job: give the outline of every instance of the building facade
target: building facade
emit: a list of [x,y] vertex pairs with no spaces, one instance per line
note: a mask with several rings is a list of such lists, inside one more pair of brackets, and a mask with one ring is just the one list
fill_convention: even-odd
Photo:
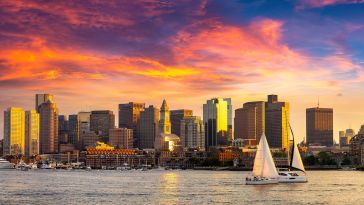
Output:
[[133,141],[134,139],[133,146],[135,146],[135,148],[138,144],[137,139],[138,139],[137,134],[138,136],[137,129],[137,124],[140,118],[140,112],[144,110],[145,108],[145,103],[142,103],[130,102],[126,104],[119,104],[119,128],[125,128],[132,129],[133,131]]
[[193,115],[193,111],[192,110],[184,109],[181,109],[177,110],[171,110],[170,113],[171,129],[171,133],[177,135],[177,136],[181,136],[180,130],[181,128],[181,120],[182,120],[186,117],[190,117]]
[[154,145],[156,136],[160,134],[159,129],[159,122],[160,114],[159,109],[154,107],[155,106],[150,105],[150,106],[140,113],[140,119],[138,122],[137,130],[138,134],[138,148],[141,149],[150,149],[154,148]]
[[90,130],[95,132],[99,134],[104,137],[107,136],[109,136],[109,130],[115,128],[115,117],[112,111],[106,110],[101,110],[97,111],[92,111],[90,117]]
[[205,144],[206,148],[210,147],[219,146],[223,146],[228,145],[229,140],[228,125],[229,121],[228,118],[229,114],[228,109],[228,102],[221,98],[214,98],[207,101],[207,103],[203,105],[203,119],[205,131]]
[[109,139],[109,143],[111,146],[115,146],[122,149],[129,149],[133,148],[133,131],[132,129],[124,128],[113,128],[115,129],[110,129],[109,133],[110,133]]
[[43,103],[47,102],[49,100],[54,101],[54,97],[53,94],[36,94],[35,99],[35,109],[39,114],[39,106]]
[[307,144],[310,145],[318,145],[330,147],[333,146],[333,109],[331,108],[322,108],[316,107],[314,108],[310,108],[306,109],[306,136]]
[[47,102],[43,103],[39,106],[40,120],[40,153],[43,154],[57,153],[58,151],[59,146],[58,123],[58,109],[56,105],[53,101],[49,100]]
[[39,112],[38,114],[36,110],[25,111],[25,156],[31,156],[38,155],[39,153],[39,147],[40,127],[40,117]]
[[200,117],[194,116],[189,116],[181,120],[180,131],[180,139],[182,147],[185,148],[189,149],[190,148],[202,150],[205,149],[205,131],[203,122]]
[[78,117],[80,122],[80,133],[82,133],[89,132],[90,130],[90,118],[91,112],[87,112],[83,111],[78,113]]
[[288,148],[290,136],[289,121],[290,116],[289,107],[289,102],[278,102],[278,95],[269,95],[268,100],[265,104],[265,131],[267,138],[268,143],[270,147],[274,148],[278,148],[283,150],[287,150]]
[[75,114],[76,115],[69,115],[68,122],[68,138],[69,143],[75,146],[76,148],[79,147],[80,143],[80,121],[79,116]]
[[247,139],[254,140],[259,142],[261,136],[265,131],[265,102],[261,101],[255,102],[248,102],[243,104],[243,108],[235,109],[234,128],[234,139]]
[[69,142],[68,133],[68,128],[69,122],[67,118],[67,116],[63,115],[59,115],[58,118],[58,136],[59,144],[67,144]]
[[25,154],[25,113],[22,108],[18,108],[12,107],[4,111],[4,138],[3,151],[4,155],[14,155]]

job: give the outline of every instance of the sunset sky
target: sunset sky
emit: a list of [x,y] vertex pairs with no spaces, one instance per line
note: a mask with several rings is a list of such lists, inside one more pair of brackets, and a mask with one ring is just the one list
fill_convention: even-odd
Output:
[[[305,108],[317,106],[318,97],[321,107],[334,107],[334,132],[336,139],[339,130],[351,127],[357,131],[364,122],[364,0],[277,0],[227,1],[183,0],[179,1],[167,0],[113,1],[109,0],[75,1],[14,1],[0,0],[0,111],[12,106],[34,109],[34,94],[39,93],[53,93],[61,114],[72,114],[82,110],[111,109],[117,114],[117,104],[133,101],[160,106],[164,97],[171,109],[185,108],[194,110],[195,115],[202,115],[202,104],[208,99],[214,97],[232,97],[234,110],[247,101],[265,100],[268,94],[278,94],[280,100],[291,102],[291,125],[300,139],[305,135]],[[3,113],[0,119],[0,139],[3,134]]]

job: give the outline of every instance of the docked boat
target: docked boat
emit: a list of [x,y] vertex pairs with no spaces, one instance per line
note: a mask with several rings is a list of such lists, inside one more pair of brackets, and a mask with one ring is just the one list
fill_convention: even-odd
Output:
[[14,164],[13,164],[2,158],[0,158],[0,169],[14,169]]
[[289,168],[284,169],[280,169],[278,170],[279,178],[279,182],[282,183],[303,183],[308,181],[307,178],[305,170],[299,151],[296,143],[295,142],[294,135],[290,125],[289,126],[292,134],[293,140],[292,149],[291,147],[290,157]]
[[274,162],[271,154],[269,146],[264,133],[263,133],[260,140],[255,157],[254,162],[253,171],[250,175],[246,177],[246,184],[249,185],[256,185],[277,184],[278,182],[278,173]]

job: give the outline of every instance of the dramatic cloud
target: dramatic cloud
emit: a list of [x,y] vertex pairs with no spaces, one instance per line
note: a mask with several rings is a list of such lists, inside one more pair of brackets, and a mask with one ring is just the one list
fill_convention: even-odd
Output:
[[[297,123],[302,123],[304,109],[317,99],[317,95],[326,96],[327,102],[333,102],[339,92],[343,96],[357,95],[364,83],[363,52],[359,45],[364,45],[362,38],[363,31],[362,22],[337,19],[335,17],[323,18],[316,11],[295,10],[294,6],[299,5],[303,8],[313,8],[353,3],[362,3],[362,1],[300,1],[297,5],[287,4],[281,6],[293,13],[281,14],[273,10],[269,12],[265,11],[264,2],[252,3],[184,0],[180,1],[149,0],[131,1],[54,1],[0,1],[0,93],[3,97],[0,103],[0,109],[5,109],[10,106],[21,106],[28,109],[34,107],[33,102],[34,94],[40,92],[49,92],[55,94],[61,113],[70,114],[80,110],[103,109],[115,110],[118,102],[139,101],[156,104],[165,98],[176,108],[194,108],[196,114],[201,115],[201,105],[208,98],[216,96],[233,97],[234,107],[248,100],[264,100],[266,94],[273,92],[285,96],[292,104],[297,103],[293,108],[299,115],[292,114]],[[293,96],[305,96],[306,101],[301,101]]]

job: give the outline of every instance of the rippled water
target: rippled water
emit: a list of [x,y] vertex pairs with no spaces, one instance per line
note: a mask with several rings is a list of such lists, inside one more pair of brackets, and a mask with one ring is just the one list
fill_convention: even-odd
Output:
[[117,171],[70,171],[34,170],[26,172],[13,170],[9,171],[0,171],[0,204],[364,204],[364,172],[354,171],[314,171],[308,172],[309,182],[302,184],[282,184],[263,186],[246,186],[244,179],[248,172],[210,171],[160,171],[156,170],[144,172],[140,171],[129,171],[125,172]]

